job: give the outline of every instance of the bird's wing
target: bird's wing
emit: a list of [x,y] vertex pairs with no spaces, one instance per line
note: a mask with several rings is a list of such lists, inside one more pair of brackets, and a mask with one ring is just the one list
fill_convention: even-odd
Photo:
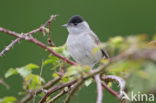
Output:
[[[94,32],[93,32],[89,33],[89,34],[96,44],[99,45],[101,44],[101,42],[97,36]],[[109,56],[105,48],[103,47],[101,48],[100,49],[102,53],[105,58],[109,58]]]
[[96,34],[94,32],[90,32],[89,34],[93,40],[96,44],[100,44],[100,41]]

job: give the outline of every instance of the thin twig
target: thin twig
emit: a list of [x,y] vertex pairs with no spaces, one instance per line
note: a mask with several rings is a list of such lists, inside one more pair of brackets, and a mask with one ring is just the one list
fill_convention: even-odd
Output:
[[82,84],[84,80],[83,79],[79,80],[75,85],[74,84],[71,90],[68,94],[65,100],[64,99],[64,103],[69,103],[71,99],[71,98],[74,94],[76,91],[76,90],[80,89],[79,88]]
[[38,28],[31,31],[27,33],[24,33],[28,35],[33,34],[37,32],[42,31],[44,27],[48,25],[50,23],[54,21],[57,15],[52,15],[48,21],[45,21],[47,22]]
[[11,47],[15,46],[13,45],[16,44],[19,40],[20,42],[21,38],[18,38],[16,39],[9,44],[0,54],[0,57],[10,50],[11,48]]
[[6,83],[1,79],[0,80],[0,84],[4,85],[8,90],[10,88],[8,84]]
[[48,101],[47,103],[52,103],[62,96],[66,93],[68,92],[64,90],[61,91],[61,92]]
[[49,26],[48,38],[48,42],[50,46],[54,46],[55,45],[53,41],[52,41],[50,37],[51,29],[51,24],[52,23],[48,22]]
[[[43,69],[43,64],[44,60],[42,60],[40,73],[39,82],[40,84],[41,80],[41,77]],[[38,90],[37,88],[34,94],[34,96],[33,103],[36,103],[36,98],[37,90]],[[39,87],[39,84],[38,85]]]
[[44,60],[42,60],[41,68],[40,75],[39,82],[41,82],[41,78],[43,70],[43,64]]

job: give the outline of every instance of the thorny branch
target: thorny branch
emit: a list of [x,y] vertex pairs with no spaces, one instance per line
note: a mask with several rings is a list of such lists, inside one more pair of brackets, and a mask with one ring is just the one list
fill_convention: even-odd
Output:
[[21,38],[18,38],[16,39],[9,44],[0,54],[0,57],[6,53],[6,52],[10,50],[10,48],[14,46],[17,42],[21,40]]
[[[48,21],[44,24],[38,28],[33,30],[29,32],[24,34],[25,35],[29,35],[34,34],[40,31],[43,31],[44,33],[45,29],[45,25],[46,27],[49,23],[50,26],[52,21],[53,22],[55,19],[57,15],[52,15]],[[5,53],[11,49],[12,46],[13,48],[14,44],[15,44],[21,40],[23,38],[18,37],[20,38],[18,38],[13,41],[0,53],[0,57],[5,54]],[[49,31],[48,35],[50,36],[50,32],[51,28],[50,30],[51,27],[49,26]],[[52,44],[51,46],[53,46]],[[2,29],[2,28],[1,27],[1,29]],[[50,37],[49,36],[49,38],[50,38]]]
[[32,37],[30,37],[26,35],[22,35],[12,31],[8,30],[4,28],[0,27],[0,31],[11,35],[22,39],[27,40],[34,43],[47,50],[52,54],[55,56],[56,56],[66,62],[73,65],[76,65],[76,63],[72,61],[67,58],[66,58],[55,52],[53,50],[43,43],[39,41]]

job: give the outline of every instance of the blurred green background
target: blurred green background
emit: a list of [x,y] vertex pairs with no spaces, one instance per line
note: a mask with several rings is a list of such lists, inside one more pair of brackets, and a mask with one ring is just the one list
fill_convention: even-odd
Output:
[[[120,35],[124,36],[129,35],[144,34],[148,34],[150,38],[152,35],[156,33],[156,0],[0,0],[0,26],[20,33],[23,32],[25,33],[38,27],[42,24],[47,20],[48,20],[51,14],[57,14],[59,15],[56,19],[52,24],[52,32],[51,37],[57,46],[62,45],[65,43],[68,34],[64,27],[62,29],[61,25],[66,23],[71,16],[77,14],[83,16],[95,33],[99,36],[100,40],[105,41],[114,36]],[[22,91],[22,79],[18,76],[14,76],[10,78],[6,79],[4,77],[4,73],[11,67],[20,67],[29,63],[34,63],[40,65],[42,60],[47,58],[48,53],[39,47],[34,44],[30,43],[26,41],[22,41],[14,46],[10,51],[6,53],[6,55],[0,58],[0,78],[2,78],[12,87],[8,90],[3,86],[0,85],[0,98],[6,96],[10,96],[12,95],[21,98],[16,91]],[[74,98],[72,103],[95,103],[96,99],[96,88],[95,84],[91,84],[89,88],[83,87],[79,93]],[[16,38],[0,32],[0,52],[12,41]],[[117,103],[120,102],[114,98],[111,94],[105,93],[104,98],[104,103]],[[44,68],[43,73],[43,77],[47,80],[52,78],[49,68]],[[34,36],[46,44],[46,37],[42,37],[42,33],[38,33]]]

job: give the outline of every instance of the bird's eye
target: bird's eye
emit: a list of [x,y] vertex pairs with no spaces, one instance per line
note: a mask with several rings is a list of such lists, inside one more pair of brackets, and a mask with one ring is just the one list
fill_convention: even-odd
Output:
[[77,24],[78,23],[74,23],[75,27]]

